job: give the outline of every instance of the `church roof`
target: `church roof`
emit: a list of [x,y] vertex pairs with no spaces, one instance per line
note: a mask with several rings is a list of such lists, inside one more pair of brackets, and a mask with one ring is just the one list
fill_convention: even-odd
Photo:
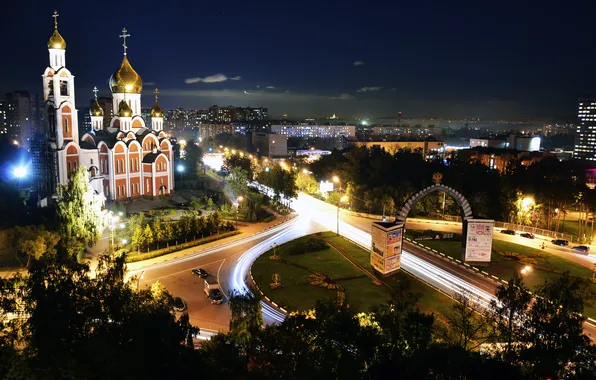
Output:
[[143,163],[151,163],[155,162],[158,157],[161,153],[162,152],[157,151],[157,153],[150,153],[146,154],[143,158]]

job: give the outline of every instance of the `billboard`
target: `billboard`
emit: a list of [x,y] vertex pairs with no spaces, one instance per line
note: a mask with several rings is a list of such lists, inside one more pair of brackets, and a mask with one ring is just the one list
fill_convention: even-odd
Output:
[[321,193],[325,193],[333,191],[334,187],[334,186],[333,182],[325,181],[321,181],[320,184],[320,191]]
[[390,272],[400,269],[402,246],[402,242],[403,228],[398,228],[387,232],[386,250],[386,254],[385,271]]
[[467,231],[466,235],[464,261],[467,262],[490,262],[491,260],[492,245],[494,220],[469,219],[465,222],[467,223]]
[[382,274],[386,274],[400,269],[403,234],[404,229],[403,224],[399,224],[380,222],[373,222],[371,232],[372,243],[370,257],[371,261],[371,265],[374,269]]

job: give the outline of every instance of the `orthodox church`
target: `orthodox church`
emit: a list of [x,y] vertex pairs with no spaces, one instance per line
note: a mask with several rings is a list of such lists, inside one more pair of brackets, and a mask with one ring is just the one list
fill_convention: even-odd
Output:
[[122,201],[140,197],[153,197],[170,194],[174,188],[173,147],[163,131],[163,111],[159,104],[156,91],[155,104],[150,111],[151,125],[147,125],[141,115],[141,96],[143,88],[142,79],[130,64],[127,54],[126,38],[130,36],[124,28],[120,36],[123,40],[123,61],[108,81],[112,96],[114,115],[108,125],[104,125],[104,111],[97,101],[97,89],[94,89],[96,99],[90,110],[92,129],[79,137],[77,110],[75,106],[75,95],[74,76],[66,67],[66,42],[59,32],[57,20],[58,14],[54,12],[54,31],[48,42],[50,64],[43,73],[43,85],[45,105],[45,136],[52,158],[53,165],[48,165],[53,184],[67,183],[69,171],[84,165],[89,173],[89,182],[96,195],[103,196],[110,201]]

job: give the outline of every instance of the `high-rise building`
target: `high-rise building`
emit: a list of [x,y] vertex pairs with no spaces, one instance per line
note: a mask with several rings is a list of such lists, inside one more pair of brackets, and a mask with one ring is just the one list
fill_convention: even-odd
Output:
[[48,42],[49,58],[50,63],[43,73],[43,91],[46,108],[46,120],[43,137],[38,140],[32,153],[34,171],[43,171],[38,179],[41,205],[46,204],[54,193],[57,184],[67,184],[69,172],[85,166],[89,174],[89,185],[95,196],[117,202],[144,196],[153,197],[170,194],[174,188],[173,152],[171,144],[163,131],[163,111],[157,99],[150,113],[151,119],[148,125],[141,116],[141,97],[143,82],[128,60],[126,38],[130,36],[124,28],[122,33],[124,52],[122,62],[109,80],[112,108],[115,114],[108,123],[104,123],[106,115],[95,90],[95,98],[90,107],[91,130],[80,137],[74,90],[74,77],[66,67],[65,58],[66,42],[59,32],[55,20],[53,33]]
[[578,118],[573,157],[576,159],[592,162],[596,162],[596,98],[585,98],[578,101]]
[[28,140],[41,131],[43,103],[40,97],[36,94],[32,94],[26,91],[17,91],[6,94],[6,125],[8,137],[17,143],[22,146],[29,147]]
[[113,102],[111,97],[98,97],[96,101],[99,105],[103,111],[103,125],[105,126],[109,126],[112,119],[115,115],[114,114],[114,109]]
[[7,103],[6,101],[0,100],[0,139],[8,139],[7,117],[6,108]]
[[78,121],[79,123],[79,135],[81,136],[91,131],[92,130],[91,119],[90,110],[92,109],[89,107],[84,107],[79,110],[80,111],[78,115],[79,119]]

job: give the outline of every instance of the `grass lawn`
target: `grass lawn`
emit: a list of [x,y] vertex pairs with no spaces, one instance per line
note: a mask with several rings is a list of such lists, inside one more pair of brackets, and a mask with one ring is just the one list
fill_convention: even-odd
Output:
[[[491,258],[491,264],[487,267],[479,267],[480,269],[505,280],[509,279],[514,271],[520,272],[522,268],[528,264],[532,265],[535,269],[529,274],[524,276],[524,280],[530,289],[533,289],[547,280],[552,281],[559,277],[559,273],[568,271],[574,276],[592,279],[592,271],[588,268],[554,255],[546,253],[542,250],[504,241],[493,240],[493,250]],[[426,240],[418,242],[454,258],[461,260],[461,242],[457,241]],[[596,299],[587,299],[585,307],[585,314],[590,317],[596,318]],[[519,260],[503,256],[495,251],[517,253],[519,256]],[[596,292],[596,284],[591,284],[592,289]]]
[[[377,285],[359,269],[346,260],[331,247],[320,251],[294,255],[290,255],[282,244],[277,250],[278,255],[288,263],[269,259],[273,252],[267,252],[257,259],[253,265],[252,272],[254,279],[264,293],[274,301],[290,310],[301,310],[313,308],[318,300],[335,300],[337,291],[314,286],[307,283],[310,272],[306,269],[290,265],[294,264],[321,272],[334,279],[345,289],[346,301],[354,311],[370,311],[390,298],[390,290],[383,285]],[[395,275],[382,280],[395,288],[402,281],[408,281],[412,292],[422,295],[418,305],[425,311],[438,313],[452,302],[450,298],[401,271]],[[367,270],[372,271],[369,262],[369,252],[329,232],[314,235],[323,239]],[[273,273],[279,273],[283,287],[272,291],[268,284],[272,282]],[[309,238],[304,237],[297,240]]]

